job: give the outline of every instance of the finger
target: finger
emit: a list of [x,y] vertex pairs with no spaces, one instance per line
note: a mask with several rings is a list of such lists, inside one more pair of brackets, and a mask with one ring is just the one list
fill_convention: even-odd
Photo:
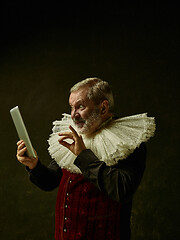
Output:
[[64,132],[62,133],[57,134],[60,136],[67,136],[72,138],[73,136],[72,132]]
[[17,155],[19,156],[23,156],[27,150],[27,148],[25,147],[22,149],[17,151]]
[[71,144],[68,143],[64,141],[59,141],[59,143],[69,149],[71,148]]
[[22,163],[27,161],[26,157],[27,158],[28,157],[22,156],[17,156],[18,161]]
[[58,141],[64,141],[66,139],[70,139],[74,140],[73,136],[71,134],[70,138],[69,136],[65,136],[61,137]]
[[17,146],[19,146],[23,141],[24,140],[20,140],[17,142]]
[[33,147],[33,149],[35,153],[37,159],[38,157],[38,155],[35,149]]
[[25,145],[25,143],[23,142],[19,145],[18,146],[17,150],[18,148],[18,151],[22,149]]
[[18,160],[19,162],[25,165],[28,165],[28,163],[32,163],[33,162],[33,158],[25,157],[19,157]]
[[70,125],[69,128],[77,139],[79,136],[75,129]]

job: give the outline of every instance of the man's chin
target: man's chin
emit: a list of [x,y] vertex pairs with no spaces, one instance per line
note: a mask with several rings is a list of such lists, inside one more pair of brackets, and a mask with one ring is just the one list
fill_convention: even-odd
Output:
[[82,129],[83,129],[85,123],[83,122],[78,122],[80,123],[75,123],[75,125],[79,130]]
[[89,130],[88,132],[89,128],[88,130],[86,126],[83,125],[85,124],[76,124],[76,127],[79,134],[88,134]]

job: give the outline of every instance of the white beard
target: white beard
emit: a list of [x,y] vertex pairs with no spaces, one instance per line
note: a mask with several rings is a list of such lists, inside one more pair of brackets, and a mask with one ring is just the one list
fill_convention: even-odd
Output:
[[99,111],[95,110],[91,113],[91,114],[89,118],[86,120],[85,121],[85,122],[82,127],[79,127],[75,122],[74,120],[74,123],[77,129],[78,133],[82,134],[86,134],[90,131],[92,126],[93,126],[94,122],[99,123],[100,126],[101,120]]

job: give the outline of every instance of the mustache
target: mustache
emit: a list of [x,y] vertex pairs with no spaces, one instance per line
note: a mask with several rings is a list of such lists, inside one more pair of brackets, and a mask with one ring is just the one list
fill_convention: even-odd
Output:
[[87,121],[80,117],[78,118],[73,118],[73,122],[76,124],[77,123],[85,123]]

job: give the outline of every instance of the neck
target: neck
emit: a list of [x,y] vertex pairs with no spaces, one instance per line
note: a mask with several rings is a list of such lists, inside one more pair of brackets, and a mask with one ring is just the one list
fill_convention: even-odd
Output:
[[100,125],[98,128],[99,129],[106,125],[108,122],[112,120],[112,114],[104,120]]

